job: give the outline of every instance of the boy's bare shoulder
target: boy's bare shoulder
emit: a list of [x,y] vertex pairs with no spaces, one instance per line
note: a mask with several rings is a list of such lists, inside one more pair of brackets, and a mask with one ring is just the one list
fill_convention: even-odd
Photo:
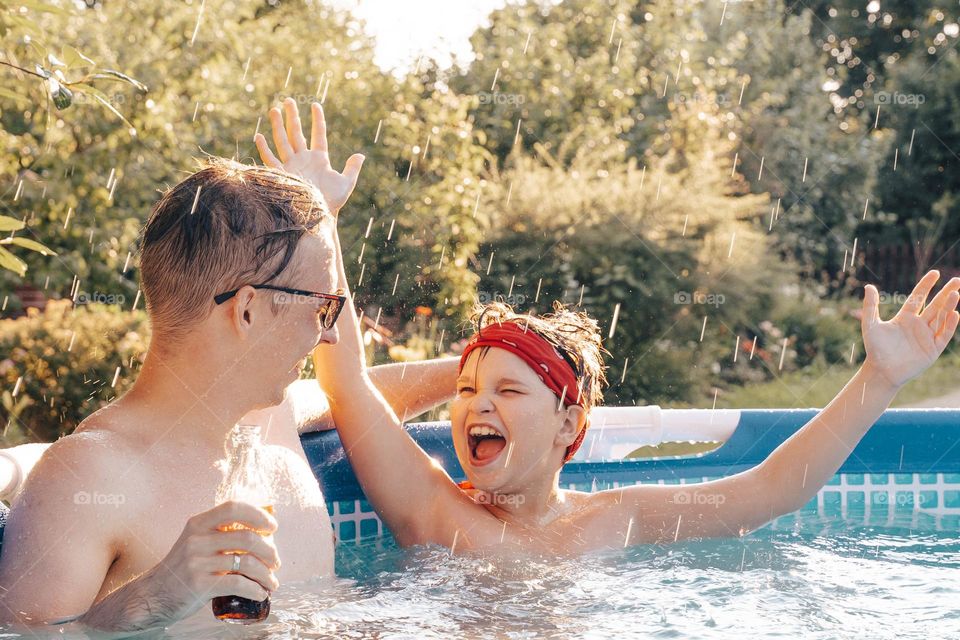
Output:
[[634,487],[627,487],[594,492],[566,491],[564,493],[570,506],[570,516],[564,520],[578,530],[592,530],[596,533],[605,532],[611,523],[621,523],[632,514],[634,510],[631,505],[633,501],[630,494]]

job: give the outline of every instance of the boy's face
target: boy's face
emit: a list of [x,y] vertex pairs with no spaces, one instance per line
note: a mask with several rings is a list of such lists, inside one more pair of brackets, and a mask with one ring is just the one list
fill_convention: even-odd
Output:
[[451,406],[451,418],[453,439],[459,460],[470,481],[476,488],[491,492],[506,493],[520,492],[532,479],[555,474],[566,446],[559,435],[564,426],[567,411],[559,407],[559,400],[523,359],[503,349],[488,348],[472,350],[465,363],[457,382],[457,394]]
[[[249,377],[261,385],[259,390],[250,390],[254,397],[263,396],[265,391],[270,397],[263,399],[267,406],[281,402],[286,387],[299,377],[305,359],[320,343],[333,344],[339,339],[336,327],[324,330],[319,313],[324,301],[313,297],[297,296],[269,290],[256,290],[257,299],[254,303],[257,322],[245,344],[244,367],[255,372]],[[324,293],[335,293],[338,282],[334,259],[333,228],[328,224],[322,224],[318,233],[305,235],[299,243],[287,272],[291,275],[283,279],[283,285],[292,288]],[[275,315],[270,304],[275,301],[278,309]]]

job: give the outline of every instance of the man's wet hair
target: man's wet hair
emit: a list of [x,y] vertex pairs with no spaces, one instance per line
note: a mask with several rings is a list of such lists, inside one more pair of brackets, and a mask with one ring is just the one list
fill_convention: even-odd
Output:
[[575,372],[580,393],[587,411],[601,404],[603,399],[603,388],[607,383],[605,372],[604,355],[609,353],[603,347],[599,327],[596,321],[585,313],[570,310],[559,302],[554,302],[552,312],[541,315],[516,313],[510,305],[502,302],[494,302],[483,305],[476,305],[470,319],[474,332],[478,332],[486,326],[510,322],[535,333],[553,345]]
[[291,275],[289,268],[300,238],[316,229],[330,212],[319,190],[304,180],[274,168],[246,165],[228,159],[208,158],[201,163],[201,168],[164,193],[153,209],[142,233],[140,270],[141,286],[146,299],[154,336],[162,336],[164,344],[176,343],[194,324],[206,318],[212,311],[216,294],[250,284],[271,282],[280,285]]

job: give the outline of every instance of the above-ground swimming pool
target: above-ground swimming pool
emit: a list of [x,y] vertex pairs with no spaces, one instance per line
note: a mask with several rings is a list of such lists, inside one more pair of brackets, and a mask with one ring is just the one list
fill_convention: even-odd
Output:
[[[643,546],[562,560],[548,557],[500,560],[477,556],[453,557],[443,548],[399,549],[364,499],[334,431],[304,435],[304,448],[323,487],[337,536],[337,579],[283,586],[273,597],[273,611],[265,623],[248,627],[229,626],[204,616],[169,627],[160,637],[187,638],[457,637],[848,638],[960,638],[960,410],[892,410],[885,413],[829,483],[804,508],[741,538]],[[595,420],[590,440],[562,474],[562,486],[590,491],[643,482],[683,484],[722,477],[756,465],[815,414],[815,410],[658,412],[652,407],[637,426]],[[670,423],[704,423],[726,443],[710,453],[683,459],[622,459],[625,451],[687,432],[663,427]],[[462,476],[445,423],[428,423],[410,426],[411,434],[458,480]],[[5,635],[0,629],[0,637],[32,637],[31,633]]]

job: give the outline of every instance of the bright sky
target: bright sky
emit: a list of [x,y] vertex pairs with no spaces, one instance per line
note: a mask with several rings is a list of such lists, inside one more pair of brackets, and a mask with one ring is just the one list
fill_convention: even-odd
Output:
[[433,57],[444,67],[451,65],[453,52],[462,61],[472,61],[473,54],[469,39],[477,27],[481,26],[492,11],[505,5],[507,0],[332,0],[332,5],[349,10],[366,23],[366,31],[376,39],[375,62],[384,70],[412,70],[421,54]]

